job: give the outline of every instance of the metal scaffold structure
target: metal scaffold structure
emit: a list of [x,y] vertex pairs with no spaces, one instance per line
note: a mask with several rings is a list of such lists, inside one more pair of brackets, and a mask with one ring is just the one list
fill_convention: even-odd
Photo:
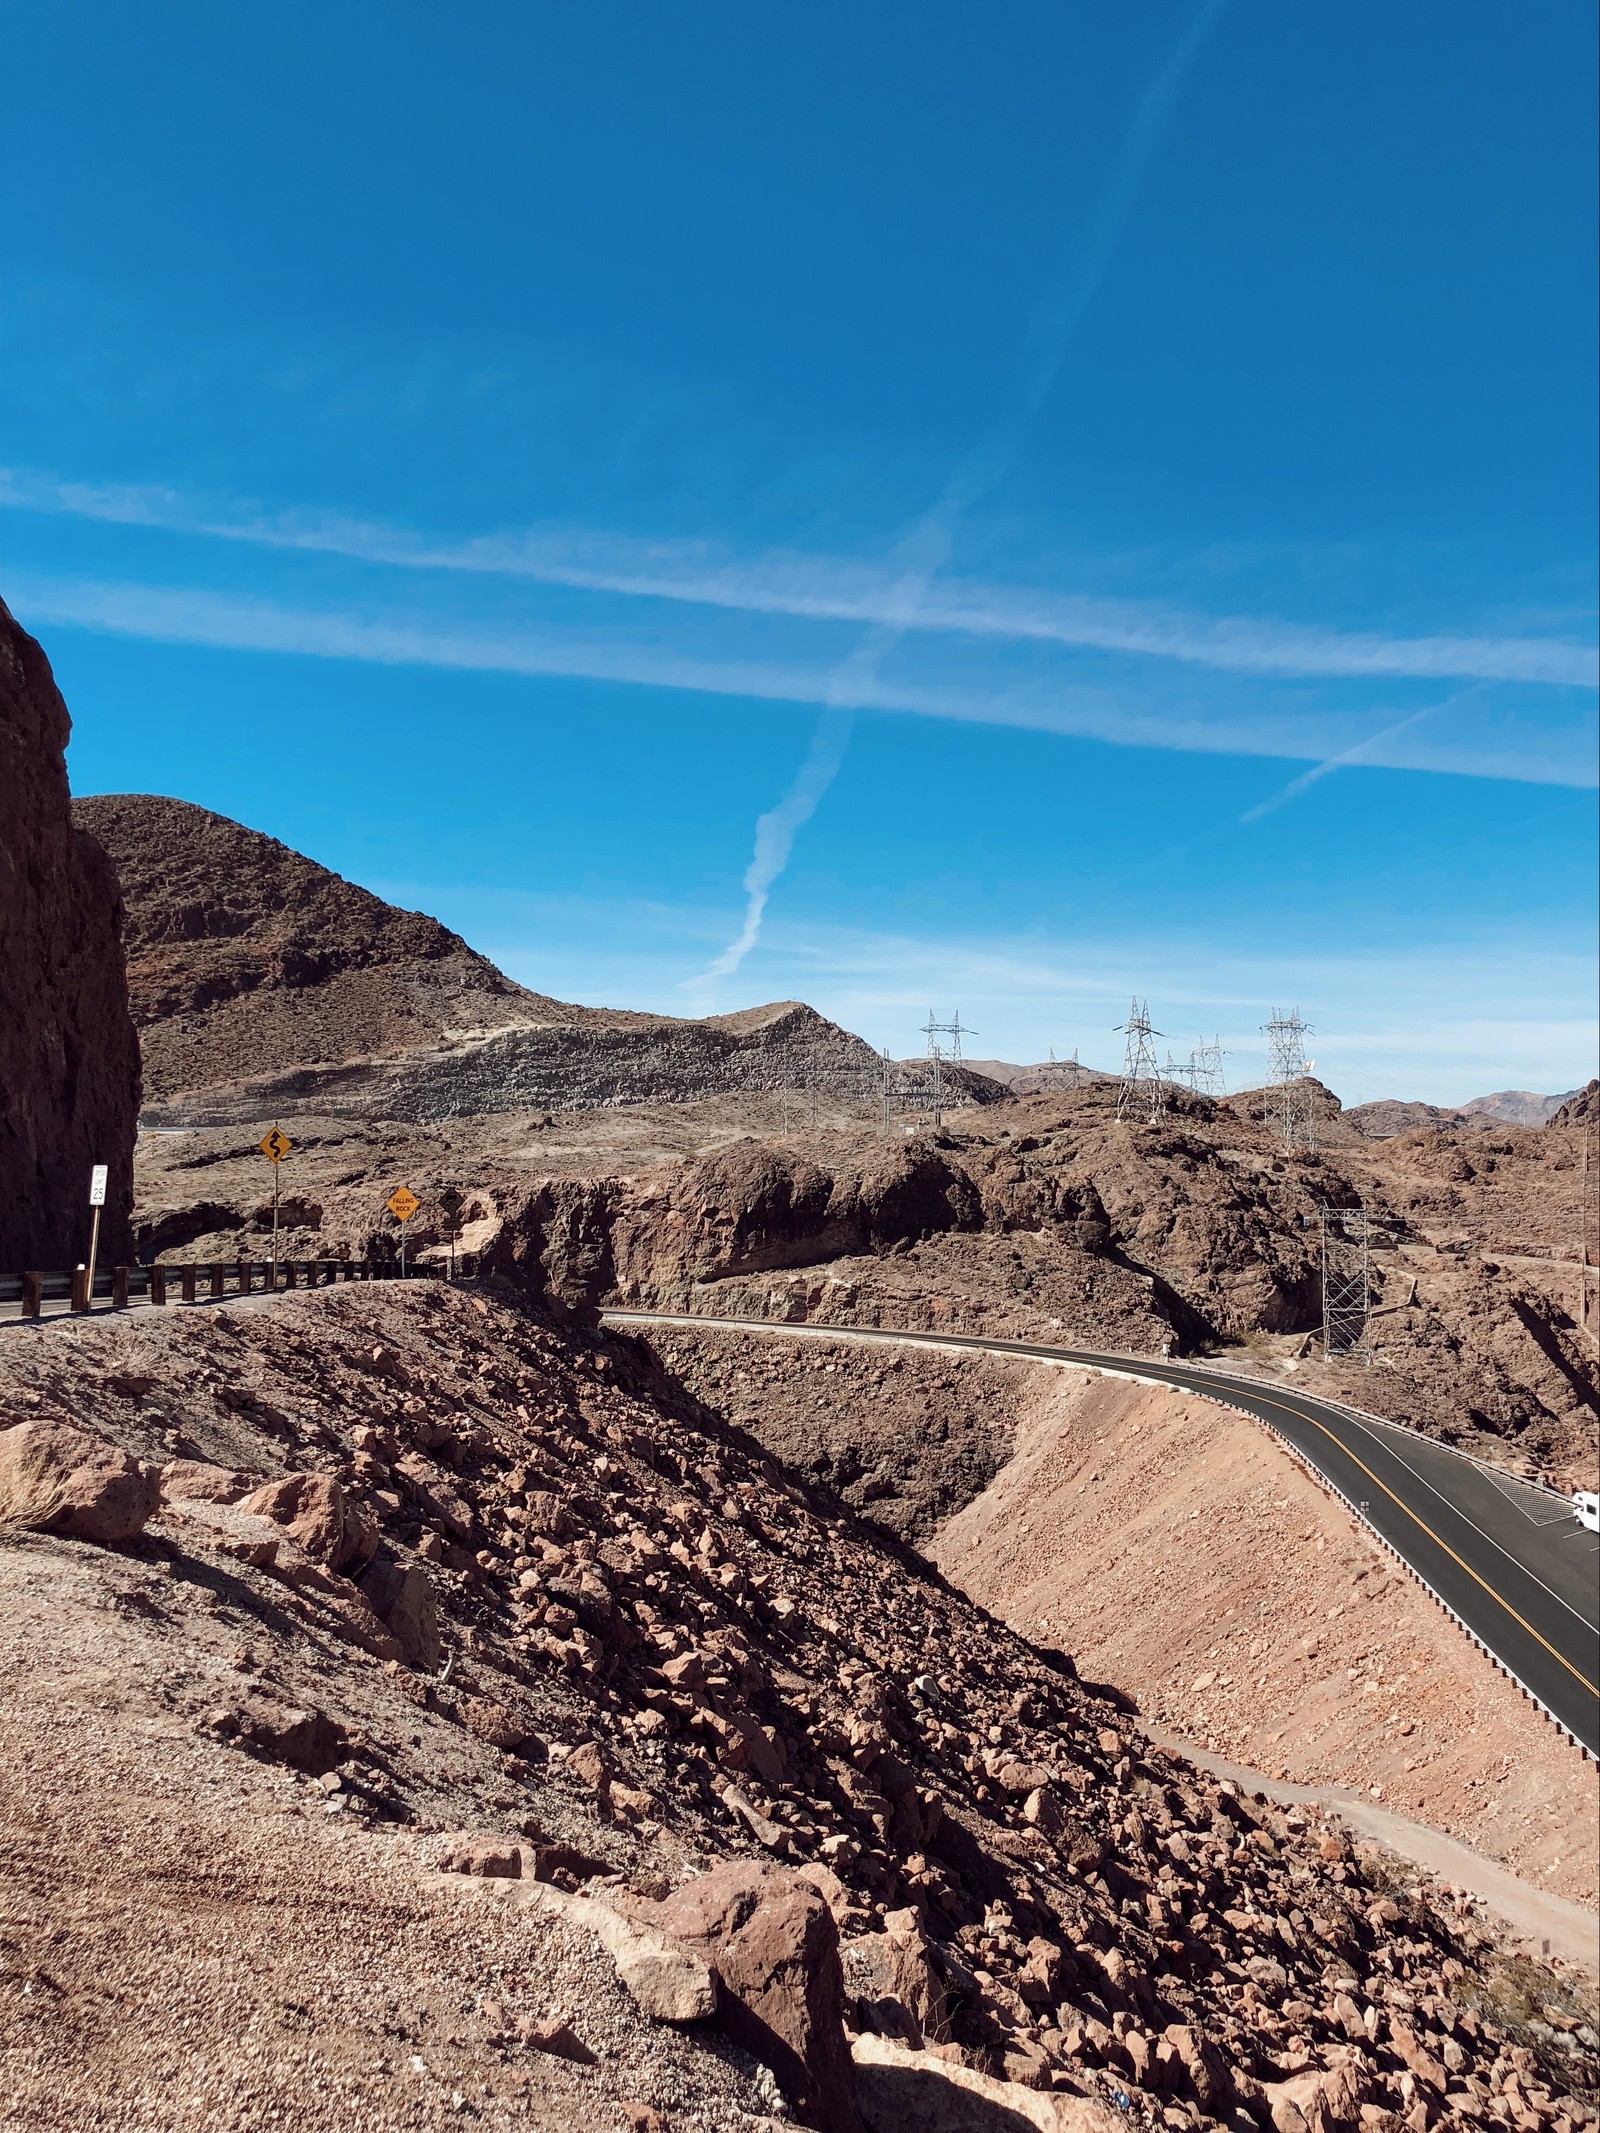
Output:
[[1133,998],[1126,1024],[1116,1026],[1126,1037],[1124,1071],[1118,1099],[1117,1116],[1123,1118],[1143,1116],[1154,1123],[1165,1112],[1165,1083],[1156,1059],[1154,1039],[1163,1033],[1153,1030],[1147,1004]]
[[1370,1363],[1372,1351],[1368,1339],[1372,1295],[1371,1282],[1372,1225],[1365,1207],[1343,1209],[1324,1206],[1319,1211],[1324,1357],[1330,1359],[1339,1356]]
[[1315,1149],[1316,1124],[1310,1078],[1311,1064],[1306,1057],[1303,1039],[1313,1032],[1296,1007],[1286,1015],[1280,1010],[1261,1028],[1269,1043],[1269,1082],[1276,1100],[1278,1130],[1285,1146],[1291,1149]]

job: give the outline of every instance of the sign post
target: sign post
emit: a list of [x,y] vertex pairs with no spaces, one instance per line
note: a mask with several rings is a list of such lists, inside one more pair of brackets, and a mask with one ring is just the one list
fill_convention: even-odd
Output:
[[422,1203],[407,1185],[401,1184],[388,1198],[385,1206],[401,1227],[400,1240],[400,1268],[402,1279],[405,1274],[405,1224],[414,1214]]
[[101,1212],[106,1200],[108,1177],[108,1165],[92,1165],[88,1200],[92,1210],[92,1222],[86,1286],[87,1298],[86,1308],[92,1311],[95,1273]]
[[449,1251],[449,1279],[453,1283],[456,1276],[456,1242],[459,1234],[461,1210],[465,1203],[463,1194],[456,1188],[448,1187],[438,1195],[438,1204],[446,1216]]
[[279,1220],[279,1166],[294,1144],[275,1123],[257,1146],[272,1165],[273,1187],[273,1208],[271,1262],[271,1286],[275,1292],[277,1285]]

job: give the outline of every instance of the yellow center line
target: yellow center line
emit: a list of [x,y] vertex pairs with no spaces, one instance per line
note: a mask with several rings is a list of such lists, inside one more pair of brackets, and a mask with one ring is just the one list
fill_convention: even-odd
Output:
[[[1249,1396],[1314,1426],[1371,1480],[1412,1522],[1590,1694],[1600,1697],[1600,1687],[1593,1683],[1539,1633],[1511,1604],[1452,1548],[1324,1423],[1310,1413],[1251,1388]],[[981,1337],[902,1333],[897,1329],[869,1329],[881,1337],[928,1341],[938,1345],[982,1348],[988,1345]],[[1129,1358],[1130,1374],[1144,1376],[1148,1382],[1164,1383],[1176,1389],[1204,1394],[1213,1385],[1219,1390],[1233,1390],[1225,1379],[1187,1386],[1177,1379],[1138,1371],[1136,1359]],[[1008,1342],[1003,1346],[1044,1359],[1076,1360],[1069,1352]],[[764,1321],[730,1321],[789,1333],[797,1328]],[[814,1325],[807,1329],[813,1333],[867,1331]],[[693,1318],[691,1314],[658,1314],[663,1317]],[[635,1314],[618,1312],[607,1315],[621,1317]],[[640,1317],[657,1315],[639,1312]]]
[[1600,1687],[1590,1681],[1559,1651],[1553,1646],[1491,1585],[1462,1558],[1408,1505],[1317,1417],[1288,1403],[1257,1394],[1263,1405],[1297,1417],[1318,1429],[1354,1464],[1461,1569],[1592,1695],[1600,1696]]

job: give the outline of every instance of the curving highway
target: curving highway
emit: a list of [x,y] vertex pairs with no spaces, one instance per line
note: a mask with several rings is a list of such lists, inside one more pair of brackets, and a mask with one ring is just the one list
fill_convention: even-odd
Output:
[[1172,1386],[1246,1412],[1279,1434],[1389,1545],[1481,1645],[1593,1758],[1600,1755],[1600,1537],[1583,1530],[1563,1500],[1406,1429],[1309,1394],[1204,1367],[985,1336],[772,1321],[618,1309],[602,1313],[607,1324],[713,1325],[790,1338],[826,1338],[996,1352]]

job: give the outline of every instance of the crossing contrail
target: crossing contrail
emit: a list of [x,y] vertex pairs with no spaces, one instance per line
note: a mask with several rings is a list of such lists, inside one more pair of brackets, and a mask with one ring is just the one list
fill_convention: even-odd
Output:
[[1144,174],[1195,57],[1227,1],[1205,0],[1139,104],[1081,253],[1069,260],[1036,305],[1019,359],[1017,378],[1008,404],[986,435],[961,457],[938,500],[903,536],[891,560],[903,565],[887,619],[875,623],[859,647],[842,662],[826,684],[822,713],[805,762],[777,805],[759,818],[744,887],[747,907],[739,934],[695,983],[706,984],[736,971],[758,939],[771,891],[788,864],[796,835],[812,815],[845,760],[855,710],[862,706],[886,659],[914,625],[930,587],[951,556],[958,521],[1003,478],[1030,424],[1053,388],[1070,345],[1104,278]]

